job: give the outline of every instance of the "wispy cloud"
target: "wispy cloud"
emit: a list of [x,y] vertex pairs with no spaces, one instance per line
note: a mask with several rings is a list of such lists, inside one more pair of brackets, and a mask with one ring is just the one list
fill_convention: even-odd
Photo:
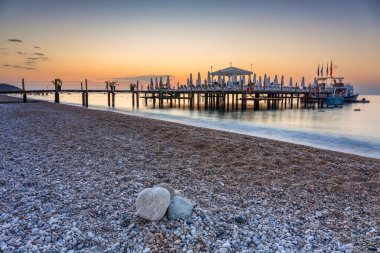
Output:
[[30,67],[26,67],[23,69],[30,70],[37,70],[37,68]]
[[7,48],[0,48],[0,50],[10,50]]
[[37,63],[33,61],[29,61],[24,63],[27,65],[30,66],[35,66]]
[[40,49],[40,47],[38,46],[34,46],[35,49]]
[[28,55],[26,54],[28,53],[24,52],[19,51],[18,53],[17,51],[17,54],[22,55]]
[[14,65],[12,67],[17,69],[21,69],[24,68],[20,65]]
[[44,54],[42,53],[34,53],[31,55],[44,56]]
[[24,42],[22,40],[13,38],[12,39],[8,39],[9,42],[18,42],[16,43]]
[[6,67],[10,67],[12,65],[8,64],[5,64],[2,66]]

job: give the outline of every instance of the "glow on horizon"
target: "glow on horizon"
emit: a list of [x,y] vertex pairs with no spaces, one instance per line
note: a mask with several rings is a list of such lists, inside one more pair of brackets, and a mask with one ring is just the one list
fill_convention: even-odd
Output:
[[[373,90],[378,89],[380,82],[380,52],[379,48],[380,34],[380,16],[373,9],[379,6],[375,1],[319,1],[315,3],[291,0],[285,4],[281,1],[272,1],[266,4],[259,1],[194,1],[190,3],[179,1],[163,1],[159,3],[146,1],[117,1],[110,3],[102,1],[67,1],[58,3],[54,1],[0,1],[0,82],[18,83],[22,77],[30,81],[48,81],[56,77],[75,82],[79,82],[88,79],[101,82],[107,79],[130,76],[171,74],[173,83],[184,83],[191,72],[195,77],[200,70],[203,80],[212,64],[214,70],[227,67],[231,61],[235,67],[249,69],[253,63],[253,71],[260,75],[284,75],[286,82],[291,75],[296,82],[300,82],[302,75],[311,83],[319,64],[325,64],[333,60],[338,67],[337,74],[344,75],[347,81]],[[12,67],[18,65],[25,67],[25,59],[34,53],[42,53],[48,60],[37,60],[36,71]],[[22,39],[21,43],[7,41],[12,38]],[[16,52],[28,53],[25,56]]]

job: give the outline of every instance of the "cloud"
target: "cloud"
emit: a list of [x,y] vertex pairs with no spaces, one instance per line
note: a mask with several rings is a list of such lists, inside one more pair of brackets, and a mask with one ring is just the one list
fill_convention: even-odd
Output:
[[29,61],[24,63],[27,65],[30,66],[35,66],[37,63],[33,61]]
[[0,50],[10,50],[7,48],[0,48]]
[[36,70],[38,69],[30,67],[26,67],[23,69],[30,70]]
[[20,69],[24,68],[20,65],[13,65],[12,67],[15,68]]
[[40,49],[40,47],[38,46],[34,46],[35,49]]
[[40,57],[39,59],[44,61],[48,60],[48,57]]
[[5,64],[2,66],[6,67],[10,67],[12,65],[8,64]]
[[17,51],[17,54],[22,55],[27,55],[27,53],[19,51],[18,53]]
[[41,58],[39,57],[29,57],[26,59],[34,61],[36,60],[39,60]]
[[22,40],[13,38],[14,39],[8,39],[9,42],[19,42],[17,43],[24,42]]
[[33,53],[33,55],[41,56],[45,56],[44,55],[43,53]]

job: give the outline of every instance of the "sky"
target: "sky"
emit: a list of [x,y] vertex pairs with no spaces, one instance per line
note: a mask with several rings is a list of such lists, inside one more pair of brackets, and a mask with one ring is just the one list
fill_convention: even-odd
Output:
[[316,75],[318,66],[333,61],[335,74],[342,76],[360,92],[368,94],[380,94],[380,0],[322,0],[318,1],[304,0],[280,0],[258,1],[252,0],[218,1],[204,0],[180,1],[148,1],[144,0],[132,1],[67,0],[63,1],[33,0],[0,0],[0,82],[19,84],[25,78],[27,86],[31,88],[48,83],[55,78],[61,78],[66,85],[79,85],[86,77],[91,85],[101,85],[106,80],[118,80],[122,85],[137,81],[144,82],[152,76],[170,74],[172,83],[184,83],[191,72],[195,77],[199,71],[203,80],[212,67],[214,71],[231,65],[249,70],[261,75],[284,75],[287,82],[291,76],[295,82],[300,82],[303,75],[309,84]]

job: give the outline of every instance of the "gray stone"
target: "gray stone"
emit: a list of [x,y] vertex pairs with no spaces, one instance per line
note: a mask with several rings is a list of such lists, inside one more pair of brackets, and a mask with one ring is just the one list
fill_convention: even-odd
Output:
[[178,219],[191,217],[192,209],[193,209],[193,205],[189,199],[179,196],[175,196],[175,197],[171,199],[170,204],[168,210],[168,219],[170,220],[174,220]]
[[137,211],[136,214],[142,218],[152,221],[157,221],[162,219],[166,212],[169,206],[170,202],[170,193],[167,189],[160,187],[156,187],[152,188],[147,188],[140,192],[137,197],[136,202],[136,207]]
[[160,187],[164,188],[168,190],[170,194],[170,197],[173,198],[176,194],[175,195],[176,190],[170,185],[166,183],[161,183],[154,186],[155,187]]
[[222,253],[228,253],[229,251],[229,249],[227,248],[221,247],[223,248],[220,248],[219,252]]

